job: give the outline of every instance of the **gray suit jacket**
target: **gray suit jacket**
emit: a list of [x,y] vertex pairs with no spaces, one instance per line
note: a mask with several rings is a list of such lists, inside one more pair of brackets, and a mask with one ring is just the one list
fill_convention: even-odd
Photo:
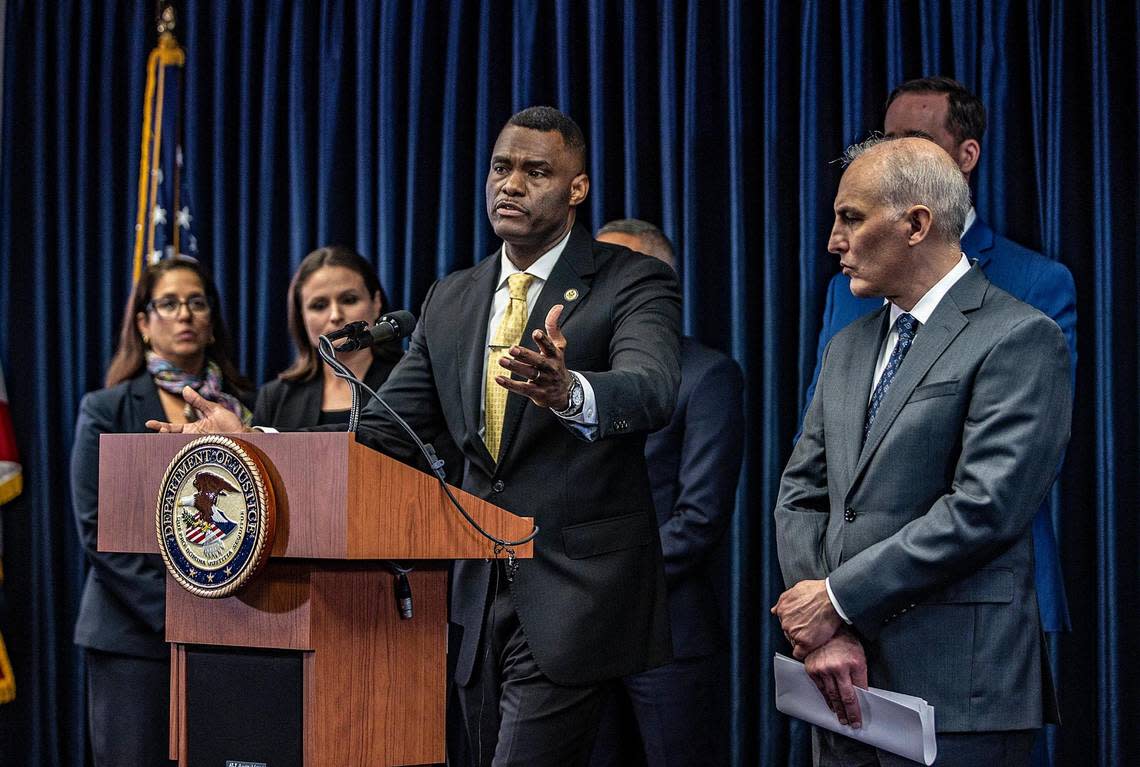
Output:
[[1071,407],[1068,351],[1062,333],[1049,318],[994,286],[975,265],[949,292],[916,337],[862,446],[862,430],[876,359],[887,328],[887,307],[859,319],[837,335],[825,352],[819,382],[799,439],[782,478],[775,513],[780,563],[786,584],[829,576],[833,592],[863,641],[872,685],[925,697],[935,708],[938,731],[984,731],[1040,727],[1043,699],[1039,621],[1033,579],[1032,517],[1054,477],[1069,434]]

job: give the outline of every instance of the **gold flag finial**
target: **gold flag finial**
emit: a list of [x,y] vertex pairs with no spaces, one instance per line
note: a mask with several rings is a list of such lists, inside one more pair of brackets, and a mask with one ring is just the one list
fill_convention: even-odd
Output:
[[166,34],[172,34],[176,25],[176,17],[173,4],[169,3],[163,3],[156,22],[157,27],[157,31],[160,37]]

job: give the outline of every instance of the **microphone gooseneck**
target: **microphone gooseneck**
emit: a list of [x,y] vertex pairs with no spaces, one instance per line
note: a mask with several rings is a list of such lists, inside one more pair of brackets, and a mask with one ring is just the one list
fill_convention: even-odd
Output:
[[[336,351],[346,351],[344,345],[335,349],[327,336],[321,336],[318,340],[318,353],[337,376],[349,382],[353,390],[353,403],[349,432],[355,432],[358,426],[359,410],[357,399],[357,390],[365,392],[383,408],[411,438],[421,452],[450,502],[472,529],[495,545],[496,556],[503,551],[508,554],[508,562],[514,562],[514,547],[530,542],[537,536],[540,527],[533,525],[530,533],[520,540],[510,541],[500,539],[484,529],[464,508],[452,492],[444,473],[444,461],[439,458],[431,444],[424,443],[411,427],[388,403],[366,384],[355,376],[343,363],[336,359]],[[416,324],[416,318],[409,312],[401,310],[384,316],[364,334],[372,339],[366,345],[382,340],[410,335]]]

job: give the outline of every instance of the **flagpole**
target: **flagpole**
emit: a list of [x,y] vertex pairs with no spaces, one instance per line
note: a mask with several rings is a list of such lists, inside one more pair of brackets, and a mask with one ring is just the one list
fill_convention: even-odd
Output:
[[161,9],[157,22],[158,41],[148,58],[141,145],[138,190],[138,203],[132,284],[138,281],[143,267],[144,255],[154,251],[155,210],[157,202],[159,159],[162,146],[162,122],[165,87],[164,69],[169,66],[185,66],[185,53],[174,38],[175,12],[172,3],[165,3]]

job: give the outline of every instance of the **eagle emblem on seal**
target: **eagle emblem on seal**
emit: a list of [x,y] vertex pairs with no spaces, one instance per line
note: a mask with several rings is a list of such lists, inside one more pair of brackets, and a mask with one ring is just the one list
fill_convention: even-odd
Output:
[[229,493],[240,493],[240,490],[213,472],[202,470],[195,475],[192,484],[196,492],[182,497],[179,501],[182,524],[187,528],[186,537],[191,543],[201,546],[205,555],[209,557],[216,556],[222,551],[225,537],[237,527],[237,523],[230,519],[218,505],[218,498]]

